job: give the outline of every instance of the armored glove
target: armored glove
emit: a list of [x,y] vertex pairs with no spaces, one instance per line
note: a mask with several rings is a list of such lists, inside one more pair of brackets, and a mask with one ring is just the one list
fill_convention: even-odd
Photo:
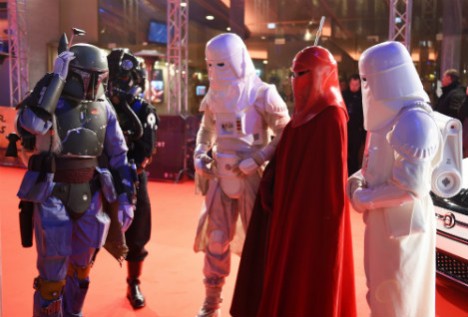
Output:
[[63,52],[59,54],[55,61],[54,68],[54,73],[56,74],[64,81],[66,80],[68,73],[69,65],[70,61],[74,59],[75,57],[74,53],[70,51],[63,51]]
[[214,176],[213,167],[213,159],[205,153],[203,152],[195,154],[194,159],[194,166],[196,173],[200,175],[201,176],[207,177],[209,178]]
[[243,160],[239,163],[238,168],[242,174],[247,175],[247,176],[250,175],[254,174],[258,169],[259,168],[259,164],[252,158],[248,158]]
[[118,218],[122,228],[123,233],[124,232],[128,229],[132,222],[134,217],[134,212],[135,206],[129,202],[126,194],[120,194],[118,200]]
[[240,173],[247,176],[252,175],[257,172],[258,168],[264,164],[264,162],[268,160],[267,157],[271,157],[264,153],[264,150],[259,150],[261,151],[254,152],[251,157],[248,158],[243,160],[239,163],[237,167]]
[[360,191],[362,191],[362,188],[365,187],[365,181],[361,173],[361,171],[358,171],[350,177],[349,178],[346,186],[346,190],[347,196],[348,196],[353,207],[357,212],[362,213],[365,209],[360,203],[359,205],[359,200],[356,200],[356,196],[358,196]]

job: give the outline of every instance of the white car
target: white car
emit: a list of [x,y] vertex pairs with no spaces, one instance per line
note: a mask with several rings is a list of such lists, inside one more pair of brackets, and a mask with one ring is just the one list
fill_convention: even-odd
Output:
[[463,183],[461,191],[455,196],[450,198],[442,198],[433,194],[432,195],[435,208],[435,215],[437,219],[436,265],[438,274],[463,286],[468,288],[468,159],[463,159]]

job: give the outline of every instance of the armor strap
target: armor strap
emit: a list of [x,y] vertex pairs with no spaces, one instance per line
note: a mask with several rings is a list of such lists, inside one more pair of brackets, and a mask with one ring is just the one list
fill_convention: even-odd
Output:
[[40,292],[42,298],[51,301],[59,299],[62,295],[65,284],[65,279],[58,281],[52,281],[46,280],[40,277],[37,277],[34,281],[34,289],[35,289]]
[[76,277],[80,280],[84,280],[88,278],[92,267],[92,263],[88,264],[87,266],[81,267],[75,265],[71,263],[70,263],[68,267],[67,275],[71,277],[72,278],[74,278],[76,273]]
[[46,307],[41,307],[41,316],[56,316],[61,312],[62,306],[62,301],[61,299],[50,302]]

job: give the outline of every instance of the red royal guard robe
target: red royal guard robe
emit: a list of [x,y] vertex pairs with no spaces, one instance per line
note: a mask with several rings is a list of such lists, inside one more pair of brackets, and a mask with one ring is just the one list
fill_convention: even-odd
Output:
[[[259,224],[268,225],[264,253],[258,260],[263,269],[263,276],[242,276],[248,269],[242,269],[243,254],[231,312],[238,317],[254,317],[250,313],[257,312],[256,317],[356,317],[354,276],[349,206],[345,193],[345,186],[347,179],[346,163],[347,159],[347,115],[344,109],[330,105],[304,124],[294,127],[289,123],[284,130],[273,161],[274,181],[272,189],[273,197],[271,214]],[[259,240],[252,226],[249,230],[246,242],[245,250],[252,250],[247,246],[251,243],[258,248]],[[258,281],[263,285],[259,293]],[[262,204],[257,203],[257,209],[261,209]],[[252,255],[246,258],[252,260]]]

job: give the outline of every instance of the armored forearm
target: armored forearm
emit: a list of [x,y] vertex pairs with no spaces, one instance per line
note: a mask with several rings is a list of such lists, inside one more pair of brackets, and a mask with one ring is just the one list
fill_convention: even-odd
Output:
[[111,172],[114,179],[116,191],[118,196],[124,193],[127,197],[129,202],[133,204],[136,198],[136,184],[138,180],[138,176],[136,171],[136,167],[134,163],[128,163],[128,164],[121,166],[117,168],[110,168]]
[[49,84],[45,89],[41,96],[37,105],[37,107],[45,111],[50,114],[54,113],[57,106],[58,101],[63,90],[65,82],[58,74],[54,74]]
[[215,126],[213,116],[211,112],[207,111],[206,110],[201,121],[199,129],[197,134],[196,141],[197,146],[202,145],[206,153],[213,146],[215,135]]

